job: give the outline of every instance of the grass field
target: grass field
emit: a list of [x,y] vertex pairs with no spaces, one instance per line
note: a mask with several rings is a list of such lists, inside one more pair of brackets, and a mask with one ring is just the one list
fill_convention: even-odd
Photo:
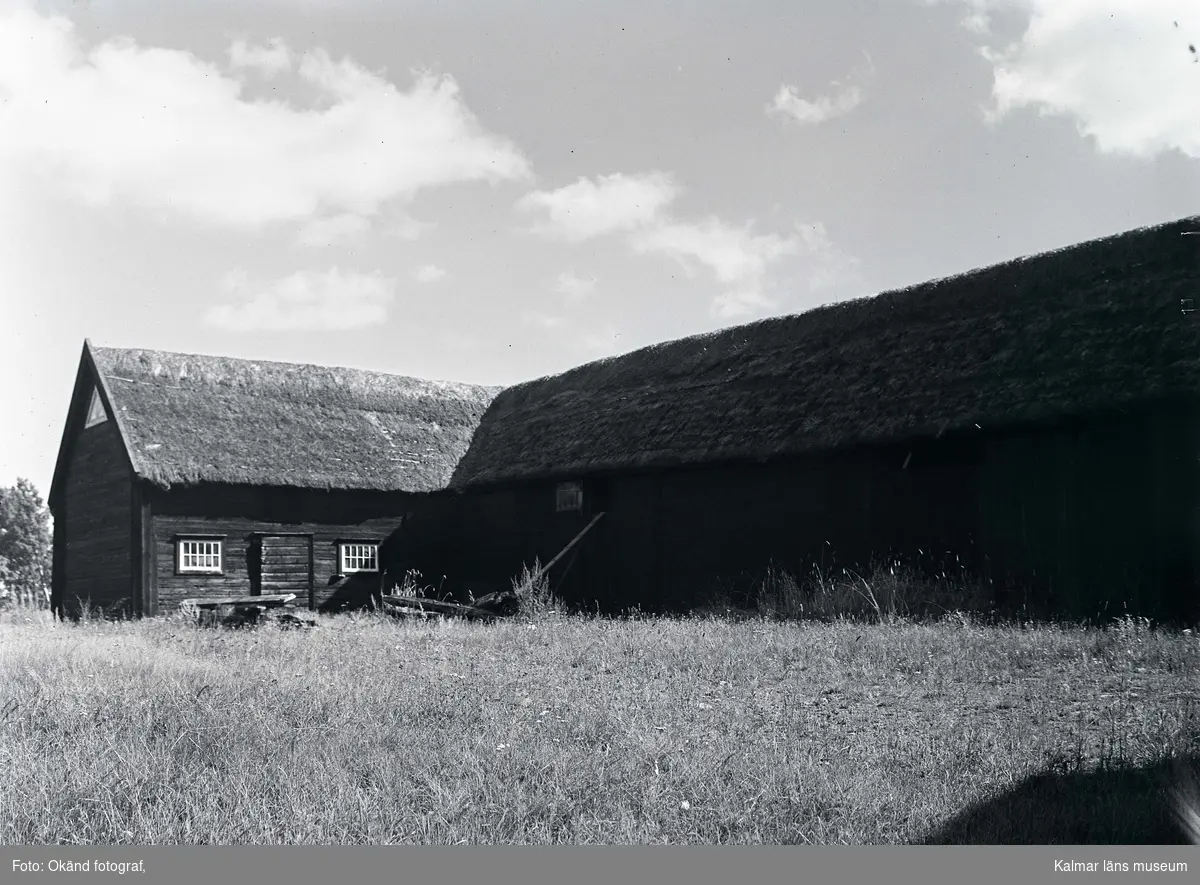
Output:
[[401,623],[370,615],[327,617],[312,631],[202,629],[176,619],[55,626],[41,613],[0,627],[0,840],[6,843],[884,843],[938,841],[1050,843],[1179,842],[1168,789],[1200,755],[1200,637],[1125,620],[1105,630],[1064,627],[989,627],[958,615],[934,623],[782,622],[759,619],[593,619],[552,614],[500,624]]

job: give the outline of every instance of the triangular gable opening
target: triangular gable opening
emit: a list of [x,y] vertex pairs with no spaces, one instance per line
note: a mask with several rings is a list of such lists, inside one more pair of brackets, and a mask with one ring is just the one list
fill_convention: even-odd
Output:
[[107,413],[100,397],[98,389],[93,388],[91,400],[85,424],[86,429],[104,422],[108,419]]

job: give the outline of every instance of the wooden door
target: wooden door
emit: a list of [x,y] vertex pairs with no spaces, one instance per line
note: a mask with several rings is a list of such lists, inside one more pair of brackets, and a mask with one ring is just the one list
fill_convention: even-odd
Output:
[[261,593],[265,595],[295,593],[298,602],[307,605],[311,610],[313,603],[313,541],[311,535],[289,534],[264,535],[261,540]]

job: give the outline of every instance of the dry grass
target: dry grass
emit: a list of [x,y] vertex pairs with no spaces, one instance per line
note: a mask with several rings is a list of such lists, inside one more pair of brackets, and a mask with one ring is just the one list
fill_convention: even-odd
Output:
[[713,618],[604,620],[565,616],[546,608],[539,617],[489,625],[441,622],[410,624],[370,615],[323,617],[317,631],[204,631],[178,619],[56,625],[37,612],[0,628],[0,843],[892,843],[930,840],[1037,842],[1151,842],[1176,840],[1159,765],[1200,755],[1200,638],[1127,619],[1106,630],[1060,627],[986,627],[963,615],[931,623],[783,622],[757,617],[739,622]]
[[826,569],[816,566],[799,579],[773,564],[768,567],[762,580],[757,586],[753,601],[756,611],[766,617],[780,619],[821,619],[842,618],[867,619],[882,623],[914,618],[940,617],[953,612],[969,612],[979,615],[990,614],[995,608],[989,596],[981,586],[962,577],[966,573],[943,569],[939,574],[927,577],[897,560],[877,562],[863,574],[850,568]]

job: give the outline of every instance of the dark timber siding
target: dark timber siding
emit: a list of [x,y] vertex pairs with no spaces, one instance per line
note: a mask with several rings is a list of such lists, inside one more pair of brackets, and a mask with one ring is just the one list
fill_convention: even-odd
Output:
[[[589,493],[606,514],[583,545],[589,557],[580,565],[593,567],[586,574],[568,575],[572,579],[559,589],[566,599],[596,601],[611,609],[652,608],[663,590],[661,577],[658,572],[658,549],[660,518],[660,485],[656,476],[635,475],[626,477],[621,476],[585,483],[585,501]],[[568,526],[571,536],[581,528],[581,524]]]
[[136,611],[131,563],[132,547],[131,477],[115,422],[109,421],[81,430],[73,445],[66,475],[60,512],[62,523],[63,606],[66,612],[78,613],[81,599],[94,608],[131,613]]
[[1037,431],[1007,433],[988,439],[983,475],[988,574],[1000,588],[1018,587],[1033,595],[1026,601],[1043,603],[1059,612],[1084,615],[1100,610],[1111,616],[1139,612],[1178,618],[1194,603],[1194,539],[1189,536],[1189,511],[1194,500],[1196,457],[1186,415],[1178,409],[1132,411],[1108,420]]
[[555,512],[555,482],[544,481],[464,494],[459,501],[453,524],[444,531],[456,541],[444,556],[451,583],[491,589],[506,585],[525,563],[550,561],[600,510],[606,514],[578,546],[550,572],[555,589],[571,602],[617,610],[638,606],[648,610],[685,604],[710,591],[742,589],[759,577],[769,561],[798,569],[810,558],[833,557],[825,539],[845,544],[849,553],[855,552],[850,541],[864,547],[870,519],[870,477],[859,469],[863,459],[844,458],[832,469],[814,461],[781,465],[747,465],[586,478],[583,512]]
[[610,609],[687,607],[715,591],[735,595],[754,592],[770,562],[801,577],[816,567],[835,572],[844,566],[861,569],[896,558],[927,573],[983,582],[1001,604],[1072,616],[1115,616],[1126,612],[1182,618],[1196,612],[1200,468],[1197,418],[1178,406],[1146,406],[1086,420],[1036,427],[995,429],[773,462],[584,477],[585,509],[580,515],[554,512],[554,482],[540,481],[469,492],[459,497],[455,519],[445,524],[442,554],[450,584],[492,589],[506,585],[524,563],[549,560],[599,509],[606,512],[573,561],[570,556],[550,574],[556,590],[573,602]]
[[[312,536],[312,604],[316,609],[329,610],[365,604],[381,587],[380,573],[362,573],[339,577],[338,540],[385,542],[401,525],[411,504],[404,496],[379,493],[349,493],[231,487],[208,487],[155,492],[153,501],[154,525],[152,530],[158,611],[169,611],[185,598],[275,592],[297,592],[297,603],[309,604],[307,585],[296,573],[308,574],[308,536]],[[177,574],[177,539],[190,536],[224,536],[224,572],[220,575]],[[265,538],[268,546],[265,571],[259,573],[259,549]]]
[[669,606],[686,605],[714,593],[735,595],[752,591],[770,563],[800,576],[812,561],[830,568],[834,560],[854,556],[866,535],[869,517],[864,494],[869,465],[851,457],[842,457],[823,464],[809,460],[763,465],[735,465],[670,473],[662,476],[660,535],[663,544],[662,601]]
[[477,595],[508,588],[524,562],[531,564],[537,556],[545,563],[555,553],[547,552],[562,531],[554,532],[554,485],[542,483],[518,489],[466,494],[449,499],[439,512],[422,520],[421,535],[412,539],[412,547],[428,554],[421,563],[400,551],[405,563],[413,563],[431,583],[437,583],[444,577],[455,591],[469,590]]

